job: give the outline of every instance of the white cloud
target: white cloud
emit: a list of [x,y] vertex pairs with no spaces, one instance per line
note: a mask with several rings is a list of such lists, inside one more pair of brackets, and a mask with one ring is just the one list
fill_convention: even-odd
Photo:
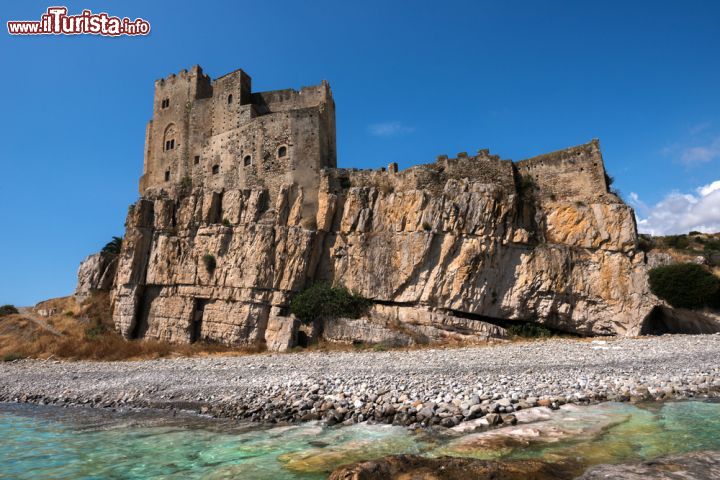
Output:
[[368,130],[371,135],[381,137],[389,137],[402,135],[410,133],[414,131],[414,128],[403,124],[403,122],[395,121],[373,124],[368,127]]
[[720,179],[696,189],[694,193],[681,193],[676,191],[672,192],[652,207],[647,207],[635,192],[630,193],[630,204],[635,207],[639,232],[660,235],[687,233],[694,230],[709,233],[720,232]]
[[683,163],[687,165],[693,165],[699,163],[704,163],[709,162],[720,156],[720,136],[708,144],[700,146],[695,146],[684,148],[681,152],[680,158]]

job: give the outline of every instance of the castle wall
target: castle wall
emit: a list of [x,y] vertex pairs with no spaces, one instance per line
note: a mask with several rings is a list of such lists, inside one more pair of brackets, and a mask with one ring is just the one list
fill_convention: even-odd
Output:
[[608,186],[606,181],[604,165],[598,140],[594,140],[586,144],[538,156],[525,160],[520,161],[515,164],[520,175],[532,178],[542,198],[553,200],[558,199],[566,199],[583,201],[608,195]]
[[336,166],[334,102],[327,81],[316,86],[265,92],[251,93],[251,78],[241,70],[234,71],[211,82],[198,67],[156,82],[153,120],[149,123],[146,141],[145,171],[139,187],[142,194],[164,190],[170,192],[178,187],[199,186],[217,191],[236,188],[266,188],[273,202],[282,184],[296,183],[300,188],[305,202],[303,212],[309,218],[313,216],[320,168]]

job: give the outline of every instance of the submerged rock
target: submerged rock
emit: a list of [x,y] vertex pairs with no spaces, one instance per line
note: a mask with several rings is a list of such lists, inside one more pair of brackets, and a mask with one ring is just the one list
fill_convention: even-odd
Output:
[[483,479],[504,480],[561,480],[575,478],[578,467],[567,464],[551,464],[537,460],[507,461],[493,461],[451,457],[428,458],[414,455],[398,455],[338,468],[330,475],[329,480],[388,480],[393,479],[434,480],[438,479],[451,480]]
[[706,451],[660,457],[649,461],[635,464],[611,465],[600,465],[591,468],[577,480],[603,480],[612,479],[635,480],[720,480],[720,451]]

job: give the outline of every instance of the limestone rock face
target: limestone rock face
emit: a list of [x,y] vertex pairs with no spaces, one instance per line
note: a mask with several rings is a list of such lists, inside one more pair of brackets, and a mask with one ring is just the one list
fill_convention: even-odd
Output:
[[94,292],[99,291],[108,291],[112,289],[117,266],[117,256],[105,253],[97,253],[89,256],[81,262],[78,272],[78,281],[75,293],[76,298],[81,301]]
[[386,342],[399,345],[454,340],[484,340],[503,337],[506,331],[492,323],[501,320],[531,321],[571,333],[636,335],[659,300],[648,291],[645,254],[636,248],[637,238],[633,210],[611,193],[599,192],[581,199],[529,193],[507,183],[489,183],[487,179],[446,175],[440,168],[426,181],[424,169],[404,173],[347,172],[347,178],[337,179],[338,171],[324,172],[314,208],[309,213],[302,188],[294,184],[283,186],[274,200],[266,190],[244,190],[169,192],[142,198],[128,215],[125,239],[118,264],[113,294],[115,326],[127,337],[150,337],[182,342],[204,339],[240,345],[266,343],[269,348],[283,350],[305,334],[289,313],[291,296],[317,280],[342,284],[372,301],[374,306],[367,318],[328,320],[319,329],[330,342]]

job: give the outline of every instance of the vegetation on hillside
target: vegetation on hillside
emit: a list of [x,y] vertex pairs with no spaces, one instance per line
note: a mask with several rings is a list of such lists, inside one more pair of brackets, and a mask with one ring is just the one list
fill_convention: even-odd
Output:
[[665,300],[675,308],[700,308],[717,305],[720,298],[720,279],[701,265],[690,263],[682,263],[663,266],[652,269],[649,273],[649,281],[652,292],[660,298]]
[[639,248],[644,251],[648,252],[652,250],[661,251],[666,251],[680,257],[695,257],[702,256],[710,267],[720,267],[720,233],[712,234],[705,234],[695,231],[693,231],[688,234],[661,236],[653,236],[642,234],[639,237]]
[[3,305],[1,306],[0,307],[0,316],[4,316],[13,314],[17,314],[18,312],[17,308],[13,305]]
[[38,309],[59,312],[49,317],[43,317],[33,314],[11,314],[3,317],[0,323],[0,359],[7,361],[25,358],[41,358],[109,360],[144,359],[171,356],[183,356],[204,355],[217,353],[234,354],[246,353],[260,349],[241,350],[216,344],[199,343],[189,344],[173,344],[152,340],[126,340],[115,331],[111,318],[109,295],[105,293],[97,293],[79,305],[72,296],[46,301],[38,305]]
[[295,296],[291,302],[291,310],[303,323],[310,323],[321,318],[337,318],[341,317],[358,318],[364,314],[370,306],[370,301],[342,286],[333,286],[326,282],[318,282]]

